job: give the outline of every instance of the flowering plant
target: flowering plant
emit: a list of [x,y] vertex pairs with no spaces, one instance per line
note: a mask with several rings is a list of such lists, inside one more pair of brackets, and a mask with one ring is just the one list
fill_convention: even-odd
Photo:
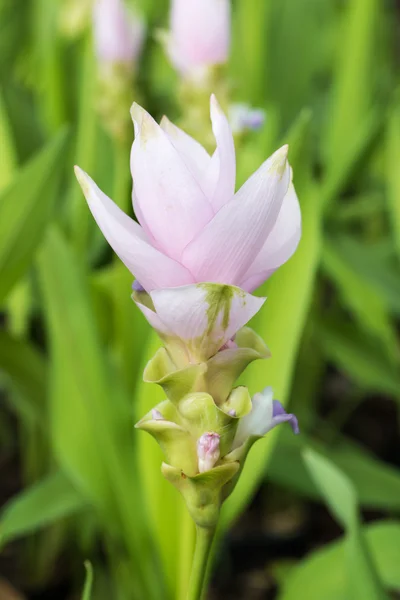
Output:
[[211,119],[217,147],[212,156],[197,142],[165,118],[159,126],[146,111],[135,104],[131,109],[136,134],[131,153],[131,167],[133,179],[133,207],[140,225],[117,207],[82,170],[76,167],[76,173],[93,215],[111,246],[136,278],[133,287],[133,300],[165,344],[148,363],[144,375],[146,381],[156,383],[164,389],[166,397],[135,425],[150,433],[160,445],[165,455],[161,473],[180,491],[197,526],[201,557],[194,564],[190,598],[200,598],[209,547],[217,524],[221,504],[233,490],[251,445],[279,423],[290,421],[294,432],[298,431],[297,418],[286,413],[269,388],[251,398],[245,386],[234,387],[236,379],[252,360],[269,357],[269,351],[261,339],[246,325],[266,300],[250,294],[293,254],[300,239],[301,221],[299,205],[291,178],[286,146],[275,152],[235,194],[235,150],[230,125],[213,95],[211,101]]

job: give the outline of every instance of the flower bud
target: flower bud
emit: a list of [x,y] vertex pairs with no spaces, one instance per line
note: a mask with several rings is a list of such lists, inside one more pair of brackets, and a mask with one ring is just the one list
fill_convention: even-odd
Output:
[[115,64],[132,64],[132,68],[135,62],[138,58],[143,45],[145,30],[144,21],[136,14],[127,8],[122,0],[96,0],[94,5],[93,13],[94,36],[96,53],[99,63],[104,65]]
[[213,432],[209,432],[202,435],[199,439],[197,443],[198,467],[200,473],[211,470],[219,459],[220,457],[220,436]]
[[184,76],[190,75],[195,71],[225,63],[229,56],[231,20],[230,15],[230,0],[172,0],[170,24],[171,29],[167,41],[167,50],[171,60],[177,70]]

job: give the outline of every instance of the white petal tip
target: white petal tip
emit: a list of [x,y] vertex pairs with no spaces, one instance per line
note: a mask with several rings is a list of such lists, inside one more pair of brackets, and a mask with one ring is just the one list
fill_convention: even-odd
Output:
[[211,112],[216,111],[218,111],[223,112],[221,107],[214,93],[212,93],[210,99],[210,108]]
[[130,112],[134,125],[135,134],[136,138],[140,133],[140,138],[141,142],[144,142],[151,137],[156,134],[159,129],[158,125],[147,111],[135,102],[131,106]]
[[75,165],[74,168],[75,175],[77,179],[77,180],[80,185],[85,196],[87,195],[89,186],[90,184],[89,177],[79,166]]
[[287,164],[287,158],[288,154],[289,146],[286,144],[276,151],[270,158],[269,168],[269,172],[276,172],[281,178],[286,170]]

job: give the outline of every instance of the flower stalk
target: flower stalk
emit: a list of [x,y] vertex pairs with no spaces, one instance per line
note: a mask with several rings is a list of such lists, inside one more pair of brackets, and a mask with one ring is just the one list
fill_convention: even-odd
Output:
[[188,591],[187,600],[201,600],[205,585],[208,564],[210,556],[210,553],[215,534],[215,528],[207,529],[209,528],[196,527],[196,542]]

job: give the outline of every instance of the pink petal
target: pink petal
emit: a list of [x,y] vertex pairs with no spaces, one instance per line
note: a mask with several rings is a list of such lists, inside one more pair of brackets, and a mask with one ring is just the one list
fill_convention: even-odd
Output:
[[171,14],[171,39],[174,50],[171,59],[178,58],[176,66],[181,72],[189,72],[195,68],[208,66],[226,62],[229,53],[230,39],[230,0],[173,0]]
[[160,127],[163,129],[174,146],[184,160],[190,170],[199,173],[204,173],[208,167],[211,159],[211,157],[202,145],[184,131],[171,122],[165,115],[160,122]]
[[131,168],[134,181],[136,199],[135,208],[145,230],[151,232],[158,245],[168,256],[179,260],[183,249],[213,216],[213,211],[204,194],[188,168],[166,134],[145,110],[134,103],[131,113],[135,123],[136,138],[132,146],[131,159]]
[[126,8],[124,0],[95,0],[93,7],[93,31],[96,53],[98,60],[102,63],[131,63],[138,58],[143,46],[146,30],[145,24],[142,18],[131,8]]
[[212,190],[212,205],[215,213],[230,200],[233,198],[235,190],[236,172],[236,162],[234,142],[232,132],[228,120],[217,101],[215,95],[211,95],[210,109],[213,131],[217,144],[217,148],[212,158],[212,163],[210,166],[207,176],[210,181],[208,185]]
[[211,221],[187,247],[183,253],[181,262],[189,269],[197,281],[206,281],[226,283],[235,285],[240,282],[261,249],[276,222],[283,200],[288,188],[290,177],[290,171],[286,160],[288,147],[284,146],[269,158],[249,179],[236,194],[233,199],[220,210]]
[[175,337],[181,339],[186,346],[193,362],[199,362],[207,359],[214,354],[229,340],[256,314],[266,299],[249,295],[237,288],[215,284],[199,284],[181,287],[152,291],[151,296],[158,318],[162,321],[165,332],[169,331]]
[[89,176],[78,167],[75,167],[75,172],[91,211],[104,236],[119,257],[148,292],[159,287],[175,286],[189,283],[193,281],[191,274],[181,265],[158,251],[150,244],[147,236],[140,226],[128,216],[108,197],[102,192]]
[[292,256],[296,249],[301,237],[301,214],[299,202],[293,185],[291,184],[287,193],[284,198],[280,212],[275,225],[255,260],[243,277],[240,287],[250,292],[260,286],[269,276]]
[[215,176],[211,171],[211,157],[201,144],[170,121],[165,115],[161,121],[160,126],[167,134],[170,140],[193,176],[210,202],[215,189],[219,166],[217,164],[217,172]]

